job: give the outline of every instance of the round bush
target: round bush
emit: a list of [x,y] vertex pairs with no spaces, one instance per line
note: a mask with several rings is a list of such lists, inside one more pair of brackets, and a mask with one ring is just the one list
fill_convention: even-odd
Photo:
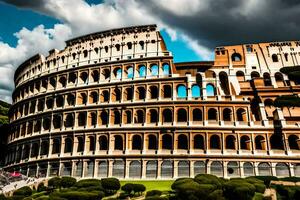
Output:
[[81,180],[76,183],[75,183],[74,187],[80,188],[93,187],[101,187],[101,181],[97,179],[83,179],[85,180]]
[[47,189],[47,188],[44,184],[43,182],[42,182],[38,184],[37,192],[40,192],[48,190]]
[[223,193],[225,198],[229,200],[237,200],[235,199],[244,200],[252,200],[253,197],[256,189],[255,186],[245,181],[230,181],[226,183],[225,182]]
[[54,177],[48,180],[48,187],[51,188],[60,188],[61,186],[61,178],[57,177]]
[[195,177],[195,181],[199,183],[200,184],[211,184],[217,186],[217,188],[221,188],[222,187],[222,183],[223,181],[216,176],[215,175],[207,174],[200,174]]
[[223,191],[224,190],[218,189],[214,191],[208,195],[208,200],[225,200],[225,198],[223,196]]
[[61,187],[66,188],[72,187],[77,181],[75,178],[71,177],[62,177],[61,180]]
[[142,184],[133,184],[133,189],[134,193],[141,193],[145,191],[146,189],[146,187]]
[[133,190],[134,188],[133,184],[129,183],[127,183],[121,187],[121,191],[122,189],[126,194],[130,194]]
[[104,193],[100,191],[101,192],[84,192],[74,191],[70,191],[68,192],[62,192],[56,193],[50,196],[50,199],[52,199],[52,197],[57,197],[69,200],[99,200],[103,198],[104,197]]
[[115,178],[103,178],[105,179],[101,179],[101,182],[102,186],[107,194],[113,194],[117,192],[117,190],[119,190],[121,186],[121,185],[119,180]]
[[13,196],[22,196],[27,197],[31,195],[32,193],[32,189],[30,187],[26,186],[22,187],[16,190],[13,194]]
[[151,191],[147,191],[146,196],[146,197],[155,196],[161,196],[162,192],[163,191],[157,190],[149,190]]

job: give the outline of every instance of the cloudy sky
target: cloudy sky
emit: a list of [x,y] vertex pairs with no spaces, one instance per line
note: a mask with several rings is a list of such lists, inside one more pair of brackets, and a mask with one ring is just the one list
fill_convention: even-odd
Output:
[[173,52],[175,61],[210,60],[214,59],[212,53],[215,46],[246,43],[253,43],[263,41],[299,40],[300,34],[300,0],[294,0],[29,0],[0,0],[0,99],[11,102],[11,93],[14,87],[13,80],[13,73],[20,63],[38,52],[46,55],[49,50],[55,48],[60,49],[64,48],[65,40],[84,34],[115,28],[134,25],[157,24],[165,39],[169,50]]

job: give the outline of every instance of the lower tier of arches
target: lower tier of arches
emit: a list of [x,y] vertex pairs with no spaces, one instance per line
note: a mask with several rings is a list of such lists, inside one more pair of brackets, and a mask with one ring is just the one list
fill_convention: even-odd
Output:
[[283,160],[278,160],[274,161],[270,160],[256,160],[258,161],[248,160],[220,159],[176,158],[159,159],[149,158],[115,158],[111,159],[103,158],[87,158],[85,159],[53,160],[45,161],[41,161],[12,166],[6,169],[8,171],[18,171],[30,177],[43,177],[66,176],[71,176],[79,178],[94,178],[115,177],[121,179],[173,179],[183,177],[193,177],[198,174],[212,174],[220,177],[231,178],[236,177],[259,176],[272,176],[283,177],[296,176],[300,177],[300,162],[290,162]]

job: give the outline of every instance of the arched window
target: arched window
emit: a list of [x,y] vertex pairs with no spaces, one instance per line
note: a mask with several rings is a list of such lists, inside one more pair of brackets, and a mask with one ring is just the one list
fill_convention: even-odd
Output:
[[186,135],[182,134],[181,133],[178,137],[178,149],[183,149],[187,150],[188,148],[188,139]]
[[158,90],[157,86],[150,86],[150,93],[151,97],[150,95],[151,99],[157,99],[158,97]]
[[192,97],[195,98],[199,98],[201,95],[200,86],[198,85],[193,85],[192,88]]
[[55,154],[60,153],[60,149],[61,145],[60,143],[60,139],[56,138],[54,140],[53,138],[53,143],[52,154]]
[[116,88],[113,90],[113,101],[120,101],[121,99],[121,94],[120,89]]
[[278,62],[278,56],[276,54],[272,54],[272,61],[274,62]]
[[282,135],[281,135],[274,133],[276,134],[274,134],[270,137],[270,141],[271,149],[275,149],[284,150],[283,141]]
[[207,84],[206,87],[206,95],[209,96],[215,96],[216,94],[215,87],[211,84]]
[[289,166],[285,163],[277,163],[275,167],[276,171],[276,177],[289,177],[290,175],[290,171]]
[[211,164],[211,174],[217,176],[222,177],[223,175],[223,166],[221,162],[219,161],[213,161]]
[[235,140],[236,140],[234,136],[230,135],[226,137],[226,149],[235,149]]
[[[109,79],[110,77],[110,70],[108,69],[103,69],[102,72],[102,74],[105,80]],[[122,75],[122,71],[120,68],[119,71],[120,69],[119,73],[119,77],[123,76]],[[118,77],[118,75],[117,71],[115,75],[117,75]]]
[[139,77],[145,77],[146,75],[146,69],[145,65],[140,65],[139,68]]
[[144,111],[143,110],[139,110],[137,111],[136,112],[135,123],[144,123],[145,122]]
[[249,162],[246,162],[243,164],[244,174],[246,177],[251,176],[255,175],[254,174],[254,169],[253,164]]
[[74,126],[74,119],[73,114],[70,113],[66,115],[65,126],[65,127],[69,128]]
[[88,102],[93,103],[97,103],[98,101],[98,93],[96,91],[92,91],[94,92],[91,92],[90,97],[90,101]]
[[258,166],[258,175],[261,176],[271,176],[272,172],[271,174],[271,168],[270,164],[266,163],[259,163]]
[[158,115],[157,110],[153,109],[151,109],[150,112],[150,123],[157,123],[158,121]]
[[220,149],[221,148],[220,143],[220,137],[217,135],[212,135],[210,138],[210,148],[213,149]]
[[86,126],[86,113],[84,112],[80,112],[78,115],[78,126]]
[[[50,128],[50,121],[51,121],[49,117],[47,117],[43,119],[43,129],[45,130],[49,130]],[[23,127],[26,128],[26,126]]]
[[245,77],[244,72],[240,71],[237,71],[236,74],[236,76],[239,82],[246,80],[245,79]]
[[193,110],[193,120],[194,122],[201,121],[203,120],[202,113],[202,111],[200,109],[196,108],[194,109]]
[[241,137],[240,140],[240,148],[246,150],[250,150],[250,138],[247,136],[245,135]]
[[178,164],[178,177],[189,177],[190,175],[190,166],[189,161],[183,160],[185,161],[179,161]]
[[41,146],[40,156],[41,155],[48,155],[49,153],[49,142],[47,141],[42,141]]
[[299,140],[298,136],[294,135],[290,135],[288,138],[288,140],[289,146],[291,150],[300,150],[299,145]]
[[156,150],[157,148],[157,139],[155,135],[149,135],[148,138],[148,149],[151,150]]
[[121,116],[120,111],[116,110],[112,113],[114,113],[113,117],[114,117],[113,123],[116,125],[121,124]]
[[206,172],[206,166],[204,162],[202,161],[198,161],[194,162],[194,172],[195,176],[199,174],[205,174]]
[[246,109],[240,108],[237,110],[237,120],[240,121],[245,121],[243,122],[247,121],[247,114],[245,110]]
[[59,79],[60,87],[63,87],[61,88],[66,87],[67,81],[65,76],[61,76]]
[[108,140],[106,136],[103,135],[99,137],[99,142],[100,150],[108,150]]
[[101,177],[106,178],[108,175],[108,165],[107,161],[100,161],[98,165],[98,177]]
[[172,111],[169,109],[164,109],[163,112],[163,122],[173,122],[173,120]]
[[255,137],[255,149],[258,150],[265,150],[265,148],[264,144],[265,140],[263,136],[259,135]]
[[239,162],[230,161],[229,163],[228,161],[227,168],[228,176],[231,177],[240,177],[240,169],[238,163]]
[[198,134],[199,135],[194,136],[194,149],[204,149],[204,137],[203,136]]
[[101,123],[101,125],[107,125],[108,123],[108,115],[106,111],[102,111],[100,115]]
[[149,178],[156,178],[157,176],[157,170],[158,166],[157,165],[157,161],[153,160],[154,161],[148,161],[146,165],[146,177]]
[[86,93],[80,93],[79,98],[79,102],[78,103],[82,105],[87,103],[87,97]]
[[114,70],[115,78],[117,79],[121,79],[122,77],[122,69],[120,68],[118,68]]
[[216,109],[212,108],[211,107],[208,111],[208,120],[212,120],[217,121],[218,120],[217,111]]
[[233,53],[231,57],[232,61],[234,62],[238,62],[242,60],[242,58],[240,54],[238,53]]
[[108,102],[109,100],[109,94],[108,90],[103,90],[101,96],[101,102]]
[[116,44],[115,46],[117,51],[120,51],[120,44]]
[[61,115],[54,115],[53,118],[53,127],[56,129],[60,129],[62,125],[62,119]]
[[173,176],[173,162],[168,160],[166,160],[162,162],[161,167],[161,177],[164,178],[172,178]]
[[97,124],[97,114],[95,112],[91,112],[89,118],[90,118],[89,121],[90,119],[90,124],[88,125],[92,126],[96,126]]
[[39,147],[38,143],[33,143],[30,157],[34,157],[38,156]]
[[169,149],[169,150],[173,149],[173,145],[172,136],[168,134],[164,134],[162,137],[162,149]]
[[232,119],[232,113],[231,109],[227,108],[226,107],[223,111],[223,120],[226,121],[231,121]]
[[185,109],[181,108],[182,109],[178,109],[177,114],[177,122],[187,122],[187,111]]
[[272,82],[271,79],[270,74],[266,72],[266,73],[263,74],[264,81],[264,85],[267,86],[272,86]]
[[84,150],[84,141],[83,137],[77,137],[78,143],[77,152],[83,152]]
[[80,75],[80,76],[82,83],[85,83],[83,84],[87,83],[88,76],[87,72],[82,72]]
[[99,71],[98,70],[94,70],[94,72],[93,70],[91,75],[93,79],[93,82],[98,82],[99,80]]
[[142,170],[142,165],[140,161],[131,161],[129,167],[129,177],[132,178],[137,178],[137,179],[141,178]]
[[133,66],[132,68],[131,66],[127,68],[127,78],[133,78],[134,76]]
[[142,86],[143,87],[139,87],[137,88],[138,98],[140,100],[142,100],[146,98],[146,91],[144,87]]
[[158,66],[156,65],[151,65],[150,69],[151,71],[151,76],[157,76],[159,72],[158,71]]
[[171,86],[169,85],[164,85],[163,88],[164,98],[171,98],[172,96]]
[[180,98],[186,98],[187,96],[187,91],[186,86],[182,85],[179,85],[177,88],[177,97]]
[[112,176],[115,177],[120,178],[124,178],[125,174],[125,164],[123,160],[118,160],[114,161],[113,165]]
[[[52,109],[53,107],[53,102],[54,104],[53,99],[54,98],[47,98],[46,103],[47,110],[48,109]],[[26,114],[26,111],[25,112]]]
[[128,124],[132,122],[132,115],[130,110],[126,110],[128,111],[125,111],[125,123]]
[[73,150],[73,140],[70,138],[66,138],[65,141],[64,153],[71,153]]
[[123,140],[122,136],[119,135],[115,135],[114,138],[115,142],[114,143],[114,150],[123,150]]
[[133,89],[131,88],[126,88],[125,93],[125,99],[128,100],[128,101],[133,99]]
[[284,79],[282,74],[280,72],[276,72],[278,73],[275,73],[275,77],[276,83],[278,87],[284,87],[285,85]]
[[67,97],[67,102],[69,106],[71,106],[75,105],[75,95],[73,94],[68,94]]
[[142,150],[142,139],[140,135],[134,135],[132,138],[132,149],[135,150]]
[[260,76],[260,74],[258,72],[254,71],[252,72],[251,73],[251,79],[259,78]]
[[170,73],[170,68],[169,64],[165,63],[163,65],[163,75],[168,76]]
[[56,99],[56,106],[59,107],[63,107],[64,105],[64,97],[61,95],[57,95],[55,99]]

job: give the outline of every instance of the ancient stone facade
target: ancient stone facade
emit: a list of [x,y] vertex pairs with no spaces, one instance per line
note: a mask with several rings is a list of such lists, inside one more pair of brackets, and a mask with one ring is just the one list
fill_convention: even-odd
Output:
[[16,71],[15,78],[16,89],[13,94],[13,105],[10,111],[10,118],[12,129],[9,135],[9,153],[6,158],[6,169],[10,171],[19,171],[30,176],[40,176],[109,177],[145,179],[167,179],[190,176],[200,173],[208,173],[226,177],[242,177],[254,175],[300,176],[299,148],[300,108],[278,108],[273,106],[274,99],[280,95],[299,94],[300,86],[278,70],[282,67],[300,65],[300,49],[299,42],[280,42],[216,47],[214,62],[199,62],[173,63],[172,57],[155,25],[149,25],[111,30],[87,35],[67,41],[65,50],[51,50],[48,56],[37,55],[24,62]]

